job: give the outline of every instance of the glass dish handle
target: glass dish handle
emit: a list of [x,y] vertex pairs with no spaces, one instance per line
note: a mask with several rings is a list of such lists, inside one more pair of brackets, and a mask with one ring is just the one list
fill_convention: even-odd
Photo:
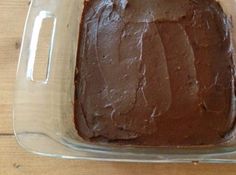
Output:
[[[56,30],[57,20],[55,13],[56,13],[56,4],[57,4],[56,0],[33,0],[31,3],[27,18],[24,32],[23,37],[21,50],[20,57],[20,65],[18,65],[17,74],[17,76],[24,77],[28,80],[47,84],[49,78],[51,61],[53,52],[54,42]],[[47,66],[45,74],[45,79],[39,81],[34,78],[34,72],[38,42],[39,41],[39,37],[43,22],[47,19],[53,20],[52,21],[52,30],[50,38],[51,37],[48,50]]]

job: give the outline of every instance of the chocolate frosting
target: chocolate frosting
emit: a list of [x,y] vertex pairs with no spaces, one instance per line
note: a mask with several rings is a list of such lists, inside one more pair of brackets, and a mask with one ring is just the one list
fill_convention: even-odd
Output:
[[86,140],[97,142],[110,142],[118,144],[149,146],[180,146],[213,145],[224,142],[229,139],[234,126],[235,114],[235,101],[233,49],[231,33],[231,23],[219,4],[213,0],[93,0],[86,1],[82,18],[75,81],[76,92],[75,97],[75,122],[79,135]]

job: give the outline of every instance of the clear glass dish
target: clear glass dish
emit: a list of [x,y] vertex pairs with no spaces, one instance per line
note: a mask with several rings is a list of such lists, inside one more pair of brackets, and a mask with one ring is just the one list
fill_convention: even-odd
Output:
[[[17,140],[19,144],[29,151],[37,154],[55,157],[74,159],[85,159],[109,161],[144,162],[192,162],[192,161],[217,163],[224,162],[236,162],[236,138],[222,145],[210,148],[204,147],[180,148],[152,148],[108,146],[94,145],[85,142],[78,136],[74,126],[73,118],[74,82],[74,77],[80,21],[84,0],[32,0],[25,28],[17,73],[14,106],[14,129]],[[33,74],[35,65],[35,58],[41,25],[43,20],[49,18],[53,20],[52,35],[50,45],[46,74],[46,78],[41,81],[34,80]],[[236,2],[233,0],[219,0],[227,14],[233,18],[233,24],[236,24],[236,10],[235,12]],[[236,38],[236,28],[233,29],[233,39],[235,44]]]

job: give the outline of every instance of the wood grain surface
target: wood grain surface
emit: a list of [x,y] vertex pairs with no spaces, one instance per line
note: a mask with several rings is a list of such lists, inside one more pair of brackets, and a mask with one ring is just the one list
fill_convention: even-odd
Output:
[[19,52],[24,23],[27,12],[29,1],[27,0],[0,0],[0,175],[38,175],[36,174],[44,175],[63,174],[76,175],[101,175],[134,175],[152,174],[159,175],[213,175],[236,175],[236,165],[232,164],[196,164],[198,165],[190,164],[151,164],[129,163],[117,163],[105,162],[83,161],[55,159],[44,157],[40,157],[27,152],[20,147],[16,142],[13,134],[12,123],[12,106],[15,75]]

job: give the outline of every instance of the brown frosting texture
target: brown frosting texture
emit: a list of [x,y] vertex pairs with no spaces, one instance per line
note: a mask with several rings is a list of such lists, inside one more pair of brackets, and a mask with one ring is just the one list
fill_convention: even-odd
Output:
[[181,146],[214,145],[224,142],[230,138],[230,134],[234,128],[235,112],[234,66],[231,30],[232,26],[229,19],[216,1],[211,0],[92,0],[85,3],[81,26],[77,62],[77,69],[75,79],[75,122],[79,135],[86,140],[97,142],[110,142],[118,144],[149,146]]

